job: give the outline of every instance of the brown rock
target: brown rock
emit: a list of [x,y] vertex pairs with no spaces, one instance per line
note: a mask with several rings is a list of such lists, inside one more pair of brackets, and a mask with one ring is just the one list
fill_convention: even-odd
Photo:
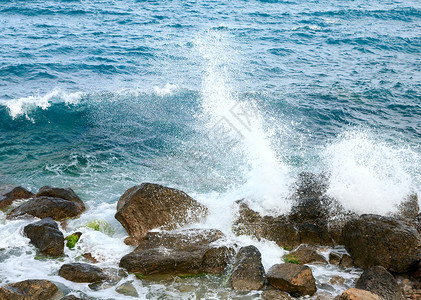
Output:
[[34,197],[34,194],[30,192],[24,188],[19,186],[15,186],[7,185],[8,186],[4,186],[0,187],[0,209],[6,208],[6,207],[11,205],[12,204],[14,200],[22,199],[26,199]]
[[40,197],[38,198],[34,198],[29,200],[18,207],[11,211],[7,217],[7,219],[13,219],[27,215],[33,216],[41,219],[49,217],[53,218],[55,220],[60,220],[65,218],[69,218],[79,216],[81,213],[80,207],[76,204],[74,202],[59,198]]
[[343,238],[347,249],[357,266],[366,269],[372,266],[380,265],[393,272],[402,273],[410,271],[411,268],[416,266],[417,262],[421,259],[421,254],[420,249],[421,241],[418,233],[415,229],[410,227],[395,219],[376,215],[363,215],[358,218],[347,222],[343,230]]
[[126,191],[121,197],[117,205],[117,212],[115,217],[123,226],[128,231],[129,235],[125,242],[131,245],[136,245],[145,235],[149,230],[159,227],[168,230],[172,230],[198,221],[207,214],[207,208],[193,199],[183,192],[175,189],[165,187],[157,184],[144,183],[139,186],[135,186]]
[[288,254],[285,257],[286,261],[296,260],[299,264],[307,264],[312,263],[327,264],[327,262],[323,256],[318,253],[317,252],[317,248],[312,246],[306,245],[300,245],[296,250],[292,251]]
[[366,290],[382,297],[387,300],[402,300],[403,298],[400,289],[396,280],[391,273],[388,272],[384,267],[380,266],[374,266],[364,271],[356,283],[355,287],[359,289]]
[[229,285],[235,290],[243,291],[258,290],[263,288],[266,280],[265,271],[261,261],[261,255],[258,249],[254,246],[249,246],[245,247],[242,247],[237,254],[235,260],[232,273],[231,274],[228,281]]
[[43,197],[41,196],[56,198],[60,198],[73,202],[78,205],[80,211],[84,211],[85,209],[85,205],[83,202],[71,188],[60,188],[48,186],[45,186],[41,187],[36,195],[36,197]]
[[63,255],[64,251],[64,237],[62,233],[59,229],[57,223],[51,218],[45,218],[40,221],[30,224],[24,227],[24,233],[39,250],[43,254],[53,256],[59,256]]
[[72,263],[70,264],[65,264],[60,268],[59,272],[59,276],[60,276],[70,281],[82,283],[94,283],[104,281],[109,277],[104,273],[102,269],[92,265],[83,263]]
[[234,255],[234,249],[224,246],[212,246],[211,243],[223,237],[222,231],[214,230],[191,229],[168,232],[149,232],[134,251],[123,257],[120,262],[120,266],[130,272],[146,276],[153,275],[169,275],[174,276],[206,273],[215,274],[221,274],[227,266]]
[[283,264],[277,264],[271,267],[267,274],[267,276],[271,285],[281,290],[289,293],[294,296],[298,297],[308,295],[312,295],[317,291],[314,278],[310,268],[307,266],[288,263]]
[[341,260],[341,255],[338,253],[333,251],[329,253],[329,263],[335,265],[339,265]]
[[292,300],[293,298],[286,293],[280,290],[276,289],[268,289],[264,291],[263,292],[261,296],[263,300]]
[[340,266],[345,267],[343,268],[348,268],[355,267],[353,260],[351,256],[345,253],[341,257]]
[[334,276],[328,281],[332,284],[335,285],[343,285],[345,281],[345,279],[343,277],[339,276]]
[[334,300],[384,300],[383,298],[379,296],[368,291],[363,290],[354,288],[350,288],[346,290],[342,293],[342,294],[334,298]]
[[73,295],[70,295],[66,296],[60,299],[61,300],[84,300],[81,298],[77,297]]
[[27,280],[19,282],[7,284],[0,288],[0,299],[5,300],[45,300],[50,299],[57,293],[58,289],[56,285],[49,281],[45,280]]

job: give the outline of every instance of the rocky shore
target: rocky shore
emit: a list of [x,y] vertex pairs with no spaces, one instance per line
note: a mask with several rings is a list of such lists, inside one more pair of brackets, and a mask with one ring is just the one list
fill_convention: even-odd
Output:
[[[121,273],[117,275],[95,265],[97,260],[89,253],[83,254],[84,260],[64,264],[53,274],[75,283],[87,283],[91,289],[103,289],[116,284],[120,278],[132,273],[141,281],[179,280],[209,276],[221,276],[220,284],[240,293],[257,291],[255,295],[263,299],[291,299],[295,297],[311,296],[316,299],[421,299],[421,226],[417,194],[407,195],[394,216],[358,215],[344,210],[337,201],[326,196],[326,177],[303,172],[297,179],[293,200],[294,205],[288,215],[272,216],[263,216],[249,207],[246,199],[237,201],[234,208],[235,214],[232,230],[236,235],[246,235],[254,239],[272,241],[289,252],[278,262],[265,271],[259,249],[252,245],[239,245],[229,240],[221,230],[192,228],[188,227],[205,219],[208,214],[208,208],[181,191],[156,184],[146,183],[128,189],[118,200],[115,217],[129,234],[124,243],[133,247],[133,251],[121,257],[119,264]],[[0,186],[0,209],[7,214],[7,220],[25,219],[33,221],[22,228],[22,233],[48,260],[63,257],[65,247],[73,248],[83,236],[80,231],[65,237],[60,228],[67,220],[77,218],[86,210],[85,204],[72,189],[44,186],[35,194],[19,186]],[[83,299],[71,294],[53,281],[33,279],[8,283],[0,287],[0,299]],[[319,293],[312,265],[360,269],[362,273],[358,280],[339,294]],[[137,293],[128,285],[119,286],[121,294],[136,297]],[[337,275],[329,278],[331,285],[343,285],[345,279]]]

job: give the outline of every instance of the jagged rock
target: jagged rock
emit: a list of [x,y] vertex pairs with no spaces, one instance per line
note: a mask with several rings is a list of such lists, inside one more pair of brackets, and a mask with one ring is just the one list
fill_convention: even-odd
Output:
[[15,283],[10,283],[5,285],[0,288],[0,299],[5,300],[46,300],[50,299],[57,293],[58,289],[56,285],[49,281],[45,280],[27,280]]
[[94,283],[103,281],[108,279],[108,277],[101,268],[89,264],[81,263],[72,263],[68,264],[63,264],[59,271],[59,276],[60,276],[70,281],[82,283]]
[[402,300],[402,294],[396,280],[391,273],[387,271],[384,267],[380,266],[374,266],[364,271],[356,283],[355,287],[359,289],[366,290],[382,297],[387,300]]
[[333,251],[329,253],[329,263],[335,265],[339,265],[341,260],[341,255],[338,253]]
[[54,256],[59,256],[63,255],[64,251],[64,237],[62,233],[59,229],[57,223],[51,218],[45,218],[39,221],[28,225],[24,227],[24,233],[39,250],[43,254]]
[[312,295],[317,291],[314,278],[311,270],[308,266],[289,263],[285,263],[283,264],[277,264],[271,267],[267,274],[267,276],[271,285],[281,290],[289,293],[294,296],[298,297],[308,295]]
[[293,298],[286,293],[280,290],[271,288],[273,289],[268,289],[264,291],[263,292],[261,295],[262,299],[267,300],[292,300]]
[[42,187],[41,187],[36,195],[36,197],[42,197],[42,196],[55,198],[59,198],[67,200],[73,202],[78,205],[80,211],[84,211],[85,209],[85,205],[83,202],[71,188],[60,188],[48,186],[44,186]]
[[334,276],[328,281],[332,284],[335,285],[343,285],[345,281],[345,279],[343,277],[339,276]]
[[358,218],[347,222],[343,230],[343,236],[346,248],[354,260],[354,264],[361,268],[366,269],[372,266],[380,265],[391,271],[401,273],[409,271],[421,259],[421,255],[419,247],[421,243],[419,235],[415,229],[408,226],[395,219],[376,215],[363,215]]
[[368,291],[363,290],[354,288],[350,288],[346,290],[342,293],[342,294],[334,298],[334,300],[384,300],[383,298],[379,296]]
[[344,254],[341,256],[340,265],[341,266],[345,268],[355,267],[353,260],[351,256],[347,254]]
[[43,197],[37,197],[29,200],[11,211],[7,217],[7,219],[13,219],[27,215],[33,216],[41,219],[49,217],[53,218],[55,220],[60,220],[65,218],[69,218],[79,216],[82,212],[77,204],[71,201],[59,198]]
[[115,217],[123,226],[129,234],[129,238],[125,240],[126,244],[135,245],[144,237],[146,233],[152,229],[159,227],[166,230],[172,230],[188,224],[193,223],[198,221],[207,214],[207,208],[193,199],[183,192],[178,190],[151,183],[144,183],[138,186],[135,186],[127,190],[121,197],[117,205],[117,212]]
[[6,208],[6,207],[11,205],[12,204],[14,200],[22,199],[26,199],[34,197],[34,194],[22,187],[18,186],[6,185],[8,186],[4,186],[0,187],[0,209]]
[[173,275],[171,276],[209,273],[212,274],[221,274],[235,254],[232,248],[224,246],[213,246],[212,243],[220,239],[225,236],[218,230],[211,230],[191,229],[168,232],[149,232],[134,251],[123,257],[120,262],[120,267],[124,268],[131,273],[136,273],[144,276],[155,275]]
[[263,288],[266,280],[265,271],[261,261],[261,255],[258,249],[254,246],[242,247],[239,251],[236,256],[235,261],[232,272],[228,280],[229,284],[233,289],[241,291],[259,290]]
[[327,262],[323,256],[318,253],[317,252],[317,248],[307,245],[301,245],[295,250],[290,252],[289,254],[285,255],[285,260],[288,261],[294,260],[294,263],[304,264],[315,263],[323,264],[327,264]]

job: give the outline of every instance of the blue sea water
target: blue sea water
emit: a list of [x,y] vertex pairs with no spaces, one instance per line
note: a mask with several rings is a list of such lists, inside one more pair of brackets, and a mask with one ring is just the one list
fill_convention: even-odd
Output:
[[[95,219],[101,214],[120,231],[112,216],[115,204],[121,194],[131,186],[147,181],[183,189],[211,207],[217,216],[226,211],[235,200],[246,198],[263,214],[288,210],[288,198],[295,176],[301,171],[326,172],[329,178],[329,193],[355,212],[391,213],[407,195],[421,190],[421,1],[336,0],[304,1],[300,0],[220,1],[71,1],[4,1],[0,3],[0,184],[19,184],[33,191],[46,184],[72,187],[88,205],[88,215]],[[13,272],[3,271],[0,278],[4,282],[17,278]],[[218,217],[210,218],[206,224],[218,226]]]

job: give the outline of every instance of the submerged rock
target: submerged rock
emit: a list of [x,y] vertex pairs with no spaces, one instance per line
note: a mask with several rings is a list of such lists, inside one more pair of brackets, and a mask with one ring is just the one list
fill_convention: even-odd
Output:
[[384,217],[377,215],[363,215],[348,222],[343,229],[343,236],[346,248],[353,258],[355,265],[364,269],[378,265],[382,266],[391,271],[401,273],[407,272],[416,265],[421,258],[421,253],[419,247],[421,243],[418,232],[414,229],[392,218]]
[[166,230],[172,230],[191,223],[197,222],[207,214],[207,208],[193,199],[183,192],[178,190],[162,186],[157,184],[145,183],[135,186],[127,190],[121,197],[117,205],[117,212],[115,217],[123,226],[129,234],[129,238],[125,240],[126,244],[135,245],[144,237],[146,233],[152,229],[160,227]]
[[59,276],[60,276],[70,281],[82,283],[94,283],[103,281],[108,279],[108,277],[101,268],[89,264],[81,263],[71,263],[69,264],[65,264],[60,268],[59,272]]
[[285,263],[283,264],[277,264],[271,267],[267,274],[267,276],[271,285],[281,290],[289,293],[294,296],[298,297],[308,295],[312,295],[317,291],[314,278],[311,270],[308,266],[289,263]]
[[83,202],[71,188],[60,188],[48,186],[45,186],[41,187],[36,195],[36,197],[42,197],[42,196],[55,198],[59,198],[67,200],[72,202],[78,205],[80,211],[84,211],[86,208],[85,209],[85,204]]
[[231,287],[236,290],[242,291],[259,290],[263,288],[266,280],[265,271],[261,261],[261,255],[258,249],[254,246],[242,247],[237,254],[235,260],[234,266],[229,278],[228,282]]
[[286,262],[290,262],[300,264],[307,264],[312,263],[327,264],[327,262],[323,256],[318,253],[317,252],[317,248],[312,246],[306,245],[301,245],[295,250],[290,252],[289,254],[285,255],[284,259]]
[[363,290],[355,288],[350,288],[346,290],[342,293],[342,294],[334,298],[334,300],[383,300],[385,299],[381,297],[368,291]]
[[57,286],[51,282],[46,280],[27,280],[15,283],[10,283],[5,285],[0,288],[0,299],[5,300],[16,300],[20,299],[25,300],[47,300],[52,298],[58,291]]
[[53,218],[55,220],[60,220],[65,218],[69,218],[79,216],[82,212],[79,205],[71,201],[60,198],[44,197],[33,198],[29,200],[18,207],[11,211],[7,217],[7,219],[13,219],[27,215],[33,216],[41,219],[49,217]]
[[7,185],[8,186],[4,186],[0,187],[0,209],[3,209],[9,206],[13,203],[13,201],[20,199],[28,199],[34,197],[35,195],[21,186],[17,186]]
[[36,222],[28,225],[24,227],[24,233],[39,250],[43,254],[53,256],[59,256],[63,255],[64,251],[64,237],[62,233],[59,229],[57,223],[51,218],[46,218]]
[[380,266],[376,266],[365,270],[356,283],[355,287],[359,289],[366,290],[382,297],[387,300],[402,300],[403,296],[396,280],[391,273],[387,271],[384,267]]
[[225,236],[218,230],[211,230],[191,229],[189,230],[183,230],[167,232],[149,232],[134,251],[123,257],[120,262],[120,267],[124,268],[131,273],[136,273],[143,276],[156,275],[170,275],[174,276],[183,275],[190,275],[206,273],[213,274],[221,274],[227,266],[234,255],[234,251],[231,247],[213,245],[211,244]]
[[338,253],[334,251],[333,251],[329,253],[329,263],[335,265],[339,265],[341,260],[341,255]]

